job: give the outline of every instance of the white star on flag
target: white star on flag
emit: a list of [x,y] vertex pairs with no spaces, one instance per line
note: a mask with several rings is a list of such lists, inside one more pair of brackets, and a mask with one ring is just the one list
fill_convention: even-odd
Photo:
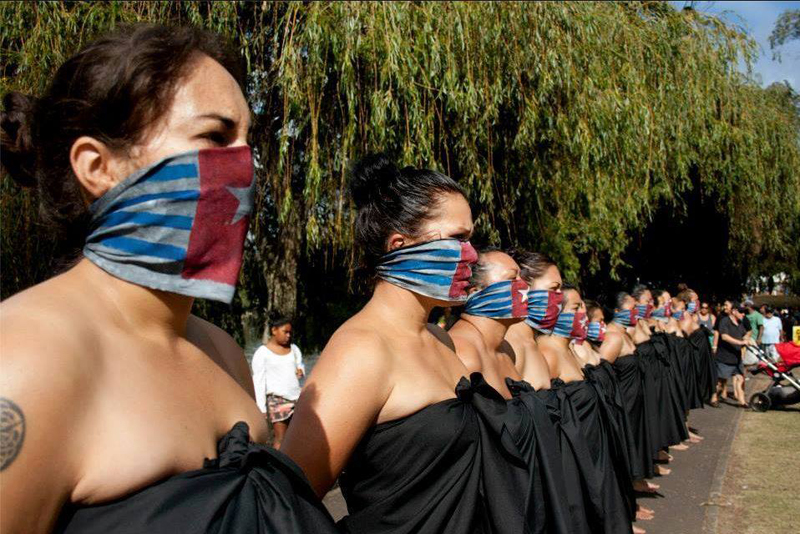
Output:
[[249,215],[253,208],[253,200],[255,184],[255,175],[251,181],[250,185],[246,187],[240,187],[226,186],[226,189],[236,198],[239,203],[237,209],[229,225],[235,224],[243,218]]

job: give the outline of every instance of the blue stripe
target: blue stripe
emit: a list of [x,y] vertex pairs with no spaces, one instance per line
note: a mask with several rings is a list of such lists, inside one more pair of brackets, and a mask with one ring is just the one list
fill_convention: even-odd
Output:
[[407,271],[423,271],[427,270],[432,271],[455,272],[457,266],[452,262],[444,262],[430,261],[411,259],[407,259],[387,266],[394,273],[401,273]]
[[400,279],[410,279],[424,282],[430,284],[439,286],[450,287],[452,283],[452,277],[432,274],[427,274],[411,271],[401,271],[399,272],[391,273],[393,278]]
[[196,164],[172,164],[166,166],[150,176],[144,181],[149,182],[160,182],[171,181],[188,178],[195,178],[199,176]]
[[156,226],[173,228],[178,229],[191,230],[193,221],[193,217],[172,215],[167,215],[144,212],[136,212],[116,211],[108,214],[102,221],[100,226],[109,227],[127,223],[133,223],[142,226]]
[[155,257],[171,260],[184,260],[186,255],[186,250],[180,247],[164,244],[154,243],[133,238],[121,237],[112,237],[99,241],[103,246],[123,251],[135,255]]
[[200,195],[199,190],[183,190],[181,191],[172,191],[168,192],[147,194],[120,201],[114,205],[114,210],[123,209],[130,206],[154,200],[166,199],[175,200],[198,200]]
[[461,256],[461,249],[452,249],[440,248],[422,249],[411,252],[409,249],[401,249],[393,251],[386,255],[381,263],[389,263],[396,257],[401,256],[430,256],[440,258],[459,260]]

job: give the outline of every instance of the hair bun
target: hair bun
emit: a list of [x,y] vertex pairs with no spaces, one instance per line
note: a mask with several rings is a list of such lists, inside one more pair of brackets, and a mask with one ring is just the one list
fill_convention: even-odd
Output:
[[689,289],[687,284],[685,283],[680,283],[677,285],[677,289],[679,293],[685,291]]
[[380,191],[384,190],[387,185],[400,177],[400,172],[396,165],[383,153],[366,155],[353,165],[350,174],[350,188],[351,194],[357,209],[374,200]]
[[5,95],[3,102],[4,109],[0,114],[0,164],[3,170],[18,184],[24,187],[32,187],[36,182],[35,172],[36,156],[32,136],[31,124],[35,106],[35,98],[13,91]]

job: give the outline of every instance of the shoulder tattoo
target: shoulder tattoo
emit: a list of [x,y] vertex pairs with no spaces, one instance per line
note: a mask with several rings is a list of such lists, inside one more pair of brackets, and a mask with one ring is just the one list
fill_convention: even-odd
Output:
[[20,451],[24,442],[25,432],[25,417],[18,405],[9,399],[0,396],[0,472],[13,463]]

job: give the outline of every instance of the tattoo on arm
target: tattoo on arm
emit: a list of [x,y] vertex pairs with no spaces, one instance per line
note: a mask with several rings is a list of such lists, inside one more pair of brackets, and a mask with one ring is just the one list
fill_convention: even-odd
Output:
[[25,435],[25,417],[18,405],[9,399],[0,396],[0,472],[13,463],[22,447]]

